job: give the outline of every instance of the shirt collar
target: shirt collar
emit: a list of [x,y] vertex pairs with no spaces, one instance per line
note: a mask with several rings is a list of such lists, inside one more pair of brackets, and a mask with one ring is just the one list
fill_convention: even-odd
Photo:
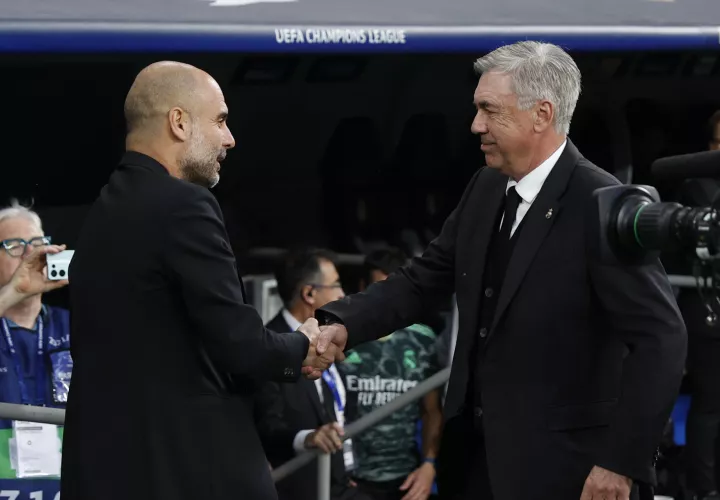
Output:
[[297,330],[303,324],[297,320],[287,309],[282,309],[282,316],[290,328],[290,331],[293,332]]
[[515,186],[517,194],[527,203],[531,204],[539,193],[545,181],[560,157],[565,148],[567,143],[567,138],[554,153],[537,167],[525,176],[518,182],[510,178],[506,186],[506,194],[510,187]]

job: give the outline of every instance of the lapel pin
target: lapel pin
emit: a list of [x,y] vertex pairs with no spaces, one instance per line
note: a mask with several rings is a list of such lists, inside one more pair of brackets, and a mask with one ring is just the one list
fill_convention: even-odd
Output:
[[545,216],[547,220],[551,218],[553,213],[553,209],[551,207],[546,214]]

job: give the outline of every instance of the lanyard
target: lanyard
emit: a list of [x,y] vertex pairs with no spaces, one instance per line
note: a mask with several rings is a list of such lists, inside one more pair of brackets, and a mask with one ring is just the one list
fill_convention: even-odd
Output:
[[341,416],[344,415],[344,405],[341,399],[334,376],[330,372],[330,370],[326,370],[322,372],[323,380],[326,382],[333,396],[338,412]]
[[[35,403],[40,406],[44,406],[45,395],[43,381],[44,347],[43,339],[44,333],[42,317],[38,315],[38,343],[35,384],[36,386],[36,399]],[[31,404],[19,359],[14,343],[11,336],[9,327],[6,319],[2,317],[2,324],[5,337],[9,349],[16,373],[21,395],[22,404]]]

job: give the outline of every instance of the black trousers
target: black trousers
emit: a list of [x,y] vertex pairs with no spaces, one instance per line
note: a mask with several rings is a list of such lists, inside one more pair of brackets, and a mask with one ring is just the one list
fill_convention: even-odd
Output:
[[686,450],[688,487],[694,492],[704,494],[717,489],[720,479],[720,442],[718,438],[720,430],[720,326],[710,327],[704,321],[706,313],[694,289],[682,293],[678,300],[688,331],[688,350],[687,369],[691,392],[691,402],[686,429],[687,443]]
[[397,480],[382,482],[376,482],[359,479],[353,479],[357,484],[358,489],[373,500],[400,500],[407,493],[399,489],[404,482],[406,478],[402,478]]
[[373,498],[362,491],[358,487],[346,486],[341,487],[337,485],[333,485],[331,488],[331,496],[332,500],[374,500]]

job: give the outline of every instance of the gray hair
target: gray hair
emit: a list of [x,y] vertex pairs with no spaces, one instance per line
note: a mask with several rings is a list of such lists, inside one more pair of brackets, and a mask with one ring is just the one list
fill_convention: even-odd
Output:
[[38,214],[27,207],[19,203],[17,199],[12,199],[9,206],[0,210],[0,223],[8,219],[21,218],[25,218],[30,221],[42,230],[42,223]]
[[527,110],[540,100],[547,100],[553,104],[555,111],[553,124],[556,131],[562,134],[568,134],[571,120],[581,89],[581,74],[576,64],[570,55],[557,45],[532,41],[524,41],[501,47],[478,59],[474,64],[474,69],[478,74],[490,71],[506,73],[511,76],[513,91],[518,95],[518,108]]

